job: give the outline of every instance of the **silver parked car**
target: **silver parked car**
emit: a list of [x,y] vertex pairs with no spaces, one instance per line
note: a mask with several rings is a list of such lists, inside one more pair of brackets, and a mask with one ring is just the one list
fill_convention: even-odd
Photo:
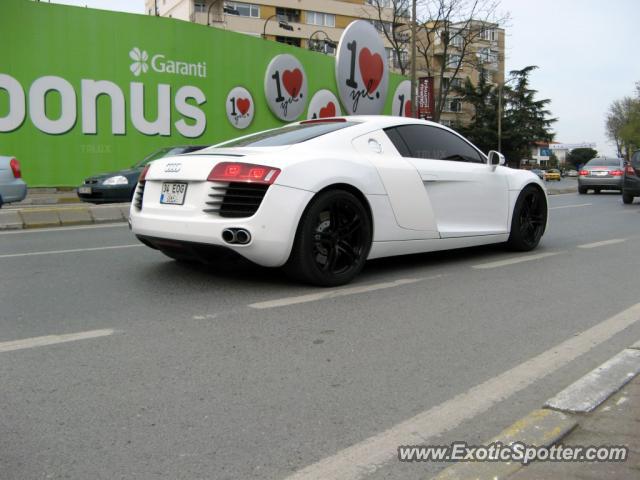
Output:
[[0,156],[0,208],[5,203],[17,202],[22,200],[26,197],[27,191],[27,185],[22,179],[20,164],[16,158],[9,156]]
[[580,194],[586,194],[589,189],[593,190],[596,194],[603,190],[622,190],[624,171],[624,161],[622,158],[602,157],[598,157],[592,159],[583,166],[579,172],[578,181],[578,190]]

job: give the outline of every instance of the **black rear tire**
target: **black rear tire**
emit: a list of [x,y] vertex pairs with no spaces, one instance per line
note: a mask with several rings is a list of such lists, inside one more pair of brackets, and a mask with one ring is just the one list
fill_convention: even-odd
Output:
[[635,197],[631,195],[623,192],[622,195],[622,200],[624,204],[629,204],[633,203],[634,198]]
[[584,187],[579,187],[578,189],[578,193],[581,194],[587,194],[588,189]]
[[369,252],[372,240],[372,227],[369,213],[361,201],[352,193],[342,190],[327,190],[319,194],[310,202],[301,218],[290,257],[284,269],[289,276],[313,285],[329,287],[347,284],[362,270]]
[[516,202],[512,219],[510,236],[507,242],[508,248],[518,251],[528,251],[534,249],[538,244],[545,230],[548,213],[546,199],[544,194],[537,186],[529,185],[522,190]]

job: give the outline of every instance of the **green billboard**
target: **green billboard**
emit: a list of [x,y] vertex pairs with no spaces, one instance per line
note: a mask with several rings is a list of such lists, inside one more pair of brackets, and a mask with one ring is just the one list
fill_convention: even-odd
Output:
[[[274,58],[289,53],[302,66],[309,98],[322,89],[336,93],[335,58],[243,34],[166,18],[104,11],[22,0],[1,0],[0,5],[0,155],[12,155],[21,160],[24,178],[30,186],[71,186],[79,184],[87,175],[128,167],[159,147],[186,144],[204,145],[285,124],[271,112],[265,96],[265,72]],[[240,125],[229,121],[227,104],[233,91],[252,98],[250,125]],[[233,115],[249,112],[247,98],[234,98]],[[392,92],[404,78],[390,74],[388,91]],[[387,95],[384,113],[390,113],[391,95]],[[304,99],[305,110],[297,120],[306,118],[309,99]],[[291,73],[290,84],[297,80]]]

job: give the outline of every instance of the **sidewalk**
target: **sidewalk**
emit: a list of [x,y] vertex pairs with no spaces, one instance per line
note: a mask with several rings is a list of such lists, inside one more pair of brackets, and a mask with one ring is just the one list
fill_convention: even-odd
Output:
[[514,480],[562,479],[571,480],[602,479],[640,479],[640,375],[635,378],[591,413],[577,415],[578,426],[558,443],[567,446],[600,446],[623,445],[629,447],[629,456],[625,462],[545,463],[533,463],[523,468],[508,478]]

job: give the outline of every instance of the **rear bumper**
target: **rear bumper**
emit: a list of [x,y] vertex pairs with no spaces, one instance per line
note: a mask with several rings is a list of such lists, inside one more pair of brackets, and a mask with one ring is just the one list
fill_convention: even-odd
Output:
[[622,188],[623,180],[622,176],[616,177],[591,177],[580,176],[578,179],[578,185],[581,187],[595,188],[610,189],[614,189],[621,190]]
[[14,179],[11,183],[0,185],[0,204],[5,203],[19,202],[25,199],[27,194],[27,186],[25,182],[21,179]]
[[[281,267],[287,260],[290,254],[299,221],[306,206],[313,196],[313,192],[277,185],[270,186],[256,213],[252,217],[240,218],[227,218],[203,211],[206,207],[205,201],[209,190],[208,182],[194,182],[189,184],[184,205],[163,205],[159,203],[161,182],[146,181],[142,210],[138,210],[133,203],[130,212],[131,225],[133,233],[142,238],[153,238],[153,246],[161,246],[163,240],[169,240],[184,244],[193,244],[223,247],[236,253],[257,264],[267,267]],[[249,231],[252,237],[250,243],[243,245],[230,245],[222,240],[222,232],[227,228],[243,228]]]
[[77,188],[87,187],[91,188],[91,194],[81,193],[77,190],[77,194],[80,200],[84,202],[95,203],[123,203],[130,202],[135,188],[135,184],[133,187],[129,185],[121,186],[88,185],[87,185],[83,185]]

